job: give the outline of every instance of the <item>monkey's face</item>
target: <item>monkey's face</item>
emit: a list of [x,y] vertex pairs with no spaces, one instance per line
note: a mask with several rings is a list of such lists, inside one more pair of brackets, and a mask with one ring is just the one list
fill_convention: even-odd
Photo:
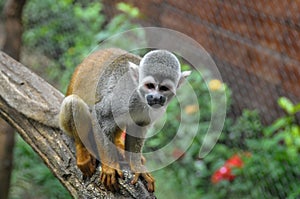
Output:
[[142,101],[147,104],[151,107],[156,109],[166,107],[172,98],[176,94],[176,90],[183,83],[185,79],[191,72],[189,71],[180,72],[180,63],[176,57],[176,56],[169,52],[164,50],[156,50],[148,53],[144,56],[140,62],[139,66],[129,61],[129,71],[132,79],[138,87],[138,92]]
[[176,91],[176,87],[174,83],[171,80],[167,79],[160,80],[155,78],[151,76],[146,76],[141,82],[139,88],[139,92],[141,96],[148,105],[149,106],[153,108],[159,108],[163,107],[167,105],[174,95]]

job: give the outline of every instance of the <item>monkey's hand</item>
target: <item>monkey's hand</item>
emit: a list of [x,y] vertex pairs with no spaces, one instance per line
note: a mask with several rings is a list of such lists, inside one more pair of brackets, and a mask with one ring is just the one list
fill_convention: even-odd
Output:
[[140,164],[141,165],[130,165],[131,169],[134,173],[134,177],[132,181],[131,182],[132,184],[136,184],[140,176],[142,176],[147,183],[147,187],[149,192],[154,192],[155,190],[155,180],[153,176],[149,173],[148,173],[146,168],[145,166]]
[[107,165],[103,164],[100,178],[101,183],[104,184],[105,187],[111,191],[117,191],[119,190],[117,178],[117,175],[122,178],[123,178],[123,175],[120,169],[119,164],[113,165],[111,167]]

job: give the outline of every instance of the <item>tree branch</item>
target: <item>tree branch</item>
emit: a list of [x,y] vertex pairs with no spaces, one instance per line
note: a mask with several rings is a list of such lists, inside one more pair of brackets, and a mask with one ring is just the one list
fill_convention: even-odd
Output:
[[65,135],[62,131],[58,129],[58,114],[61,101],[62,102],[63,96],[60,92],[46,82],[21,64],[14,60],[4,53],[0,51],[0,116],[12,125],[29,145],[39,154],[46,164],[60,181],[64,185],[74,198],[156,198],[153,194],[149,193],[142,182],[140,181],[135,185],[130,184],[131,172],[123,170],[125,179],[119,179],[120,189],[119,193],[114,193],[107,191],[99,181],[99,170],[89,179],[83,180],[81,172],[76,166],[74,145],[71,139]]

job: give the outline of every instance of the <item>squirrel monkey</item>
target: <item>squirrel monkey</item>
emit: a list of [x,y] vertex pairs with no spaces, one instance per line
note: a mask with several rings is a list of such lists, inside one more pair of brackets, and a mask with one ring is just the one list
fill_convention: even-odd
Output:
[[[73,137],[74,137],[76,150],[76,161],[77,165],[82,172],[84,176],[90,176],[94,173],[96,165],[95,157],[87,149],[82,140],[92,134],[96,144],[97,152],[101,159],[102,168],[101,172],[100,181],[109,189],[113,191],[118,189],[117,180],[117,176],[122,177],[122,173],[118,161],[118,152],[123,151],[124,156],[130,167],[131,171],[135,174],[131,183],[135,184],[141,175],[146,181],[149,192],[154,192],[154,179],[150,173],[148,173],[143,163],[142,149],[144,142],[147,130],[156,119],[165,112],[167,105],[175,94],[177,89],[184,80],[190,73],[190,71],[181,72],[180,64],[177,58],[171,53],[165,50],[157,50],[149,52],[142,58],[119,49],[107,49],[97,51],[93,53],[82,62],[76,69],[69,84],[66,96],[62,103],[59,118],[60,126],[64,132]],[[120,141],[122,134],[126,129],[125,143]]]

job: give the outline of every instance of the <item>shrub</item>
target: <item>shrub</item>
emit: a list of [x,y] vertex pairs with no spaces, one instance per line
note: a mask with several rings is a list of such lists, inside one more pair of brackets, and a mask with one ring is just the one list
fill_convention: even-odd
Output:
[[[158,196],[164,197],[166,196],[174,198],[248,198],[296,198],[300,196],[300,169],[299,126],[296,120],[296,115],[300,109],[300,104],[295,105],[285,98],[280,98],[277,103],[287,114],[279,118],[274,123],[268,126],[263,126],[257,111],[244,110],[242,116],[238,118],[235,122],[228,118],[225,121],[225,126],[218,142],[210,153],[203,159],[198,159],[198,154],[203,138],[202,130],[207,128],[205,120],[201,120],[199,132],[193,143],[187,151],[178,153],[180,157],[177,161],[162,170],[154,172],[158,185]],[[202,117],[209,116],[211,110],[204,108],[209,107],[207,87],[201,78],[192,75],[190,80],[193,84],[194,78],[196,78],[195,90],[199,90],[200,95],[198,96]],[[158,143],[165,140],[170,139],[171,132],[175,131],[179,122],[178,117],[178,109],[172,108],[167,111],[171,118],[166,123],[167,127],[163,135],[156,135],[162,137],[152,140]],[[150,144],[156,145],[150,139]],[[207,114],[202,112],[207,110]]]
[[257,113],[246,111],[231,129],[235,132],[239,128],[241,135],[248,134],[245,136],[233,136],[239,140],[242,140],[242,144],[230,144],[235,148],[227,148],[228,152],[236,151],[243,152],[247,151],[250,156],[243,156],[243,167],[234,169],[232,173],[236,176],[233,181],[225,180],[221,181],[215,185],[209,187],[204,198],[280,198],[296,198],[300,196],[299,180],[300,174],[299,164],[300,162],[298,139],[299,139],[299,126],[296,122],[295,114],[300,110],[299,105],[293,105],[287,98],[280,98],[278,101],[280,107],[284,109],[286,115],[278,119],[271,125],[266,127],[262,127]]
[[[25,30],[23,35],[24,45],[27,49],[44,56],[50,59],[49,64],[46,71],[48,75],[53,82],[58,82],[64,93],[74,69],[100,42],[117,33],[130,29],[138,27],[138,25],[131,22],[131,20],[139,16],[139,10],[133,7],[123,3],[117,4],[117,8],[121,11],[121,14],[117,15],[107,24],[105,24],[106,18],[101,12],[103,7],[101,3],[97,1],[87,3],[83,1],[63,0],[57,1],[47,0],[43,1],[31,0],[25,6],[23,19]],[[34,66],[37,68],[42,66]],[[45,65],[46,63],[40,62]]]

